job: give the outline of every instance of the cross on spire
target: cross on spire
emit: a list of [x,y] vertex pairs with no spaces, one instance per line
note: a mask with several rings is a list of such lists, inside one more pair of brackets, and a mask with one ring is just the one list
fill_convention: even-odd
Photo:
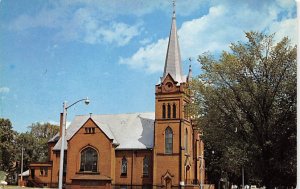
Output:
[[192,60],[191,56],[189,59],[190,63],[189,66],[189,70],[187,78],[187,82],[191,81],[192,77],[192,67],[191,66]]
[[176,0],[173,0],[173,18],[175,18],[176,14],[175,16],[176,11],[175,6],[176,8]]

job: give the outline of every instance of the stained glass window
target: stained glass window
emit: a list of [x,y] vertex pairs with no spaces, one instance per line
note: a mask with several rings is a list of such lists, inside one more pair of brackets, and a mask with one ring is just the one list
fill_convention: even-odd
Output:
[[83,172],[97,172],[97,170],[98,154],[96,150],[90,147],[88,147],[81,151],[81,158],[80,171]]
[[173,152],[173,133],[171,128],[169,127],[167,127],[165,131],[165,153],[168,154],[172,154]]

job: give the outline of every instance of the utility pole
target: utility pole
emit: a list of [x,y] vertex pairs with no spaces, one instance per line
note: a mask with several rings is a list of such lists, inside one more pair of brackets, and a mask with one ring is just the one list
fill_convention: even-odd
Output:
[[20,185],[23,186],[23,153],[24,149],[22,146],[21,153],[21,181]]
[[244,189],[244,167],[242,165],[242,188]]
[[203,162],[203,154],[201,151],[200,162],[200,189],[203,189],[202,176]]

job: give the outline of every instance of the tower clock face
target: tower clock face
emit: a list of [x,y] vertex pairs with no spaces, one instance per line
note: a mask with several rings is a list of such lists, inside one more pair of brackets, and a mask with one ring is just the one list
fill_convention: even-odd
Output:
[[173,86],[174,85],[170,82],[167,82],[164,87],[166,91],[168,91],[172,90]]

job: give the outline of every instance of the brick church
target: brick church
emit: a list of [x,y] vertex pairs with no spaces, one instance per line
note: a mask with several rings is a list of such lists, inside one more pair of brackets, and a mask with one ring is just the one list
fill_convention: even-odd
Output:
[[[74,189],[81,188],[125,188],[177,188],[181,187],[190,188],[199,188],[205,181],[204,145],[201,139],[201,133],[193,124],[186,107],[191,101],[188,86],[191,79],[191,68],[187,76],[183,75],[179,45],[177,33],[175,11],[173,11],[171,27],[163,74],[160,81],[155,87],[155,112],[147,113],[114,114],[108,115],[90,115],[76,116],[66,131],[66,139],[65,146],[63,182],[65,187]],[[58,187],[60,153],[61,145],[60,132],[48,142],[49,150],[49,161],[41,163],[31,163],[28,184],[36,186]]]

